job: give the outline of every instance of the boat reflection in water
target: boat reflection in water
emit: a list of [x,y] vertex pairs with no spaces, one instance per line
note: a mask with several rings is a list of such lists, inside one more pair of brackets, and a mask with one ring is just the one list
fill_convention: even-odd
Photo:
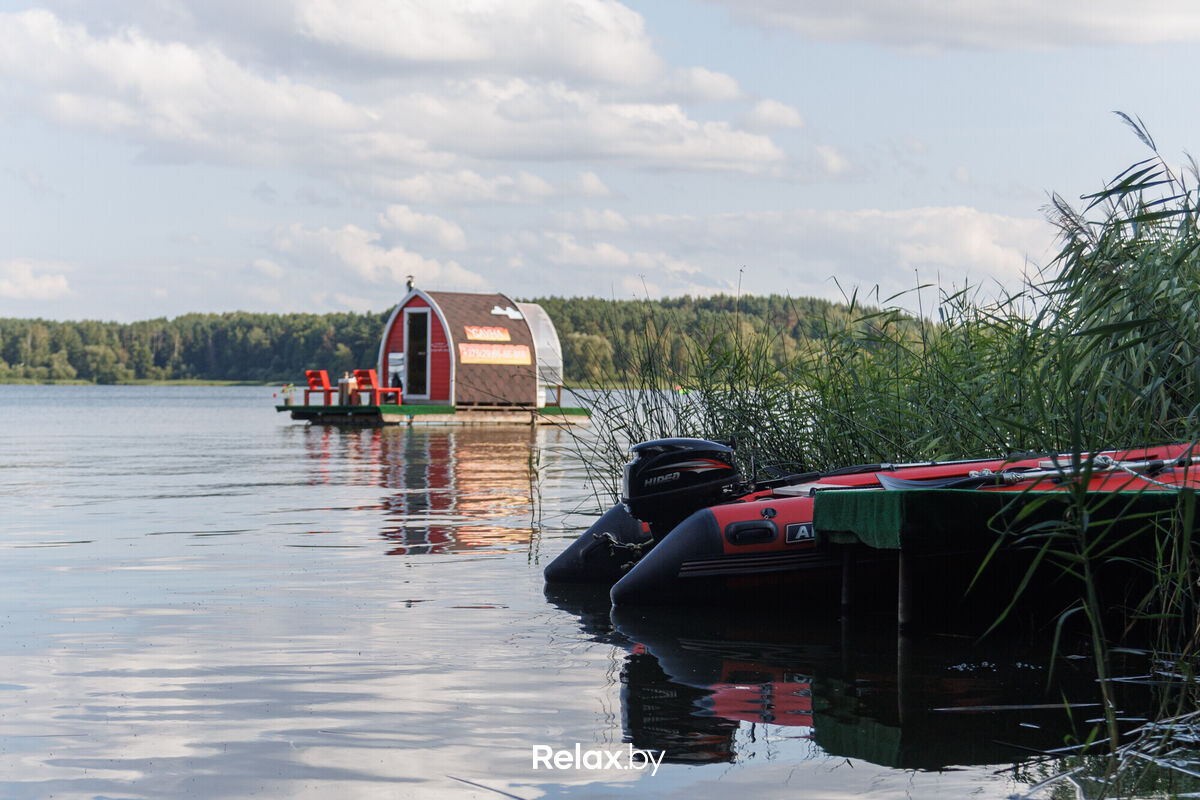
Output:
[[[382,514],[381,536],[391,544],[388,555],[414,555],[458,552],[528,544],[532,534],[531,514],[536,513],[535,495],[547,455],[541,447],[560,433],[539,428],[512,426],[428,426],[354,427],[314,426],[303,430],[310,462],[309,482],[380,488],[377,508]],[[352,474],[332,474],[336,464]],[[369,510],[369,506],[358,506],[355,510]]]
[[[667,763],[729,762],[786,751],[788,758],[848,757],[891,768],[937,770],[952,766],[1013,764],[1030,755],[1086,739],[1101,715],[1097,685],[1086,660],[1060,660],[1049,682],[1049,643],[978,642],[969,637],[898,637],[893,626],[852,630],[842,623],[820,624],[768,609],[763,613],[668,609],[613,609],[607,621],[603,594],[558,591],[548,590],[548,598],[561,608],[579,615],[584,632],[597,641],[606,641],[627,650],[620,674],[624,737],[639,749],[665,750]],[[1122,700],[1129,707],[1146,707],[1150,701],[1146,687],[1129,685]]]

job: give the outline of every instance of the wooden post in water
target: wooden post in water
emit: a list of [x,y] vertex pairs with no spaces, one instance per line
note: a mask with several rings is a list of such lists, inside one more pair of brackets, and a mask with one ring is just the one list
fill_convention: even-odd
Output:
[[913,660],[911,652],[913,643],[911,637],[904,635],[901,631],[897,637],[896,683],[897,691],[897,710],[898,718],[901,728],[910,719],[913,708],[913,687],[912,664]]
[[899,629],[903,631],[912,625],[914,612],[912,595],[913,587],[912,564],[908,563],[910,557],[901,547],[898,557],[898,570],[897,581],[898,585],[897,606],[897,620]]
[[852,575],[853,557],[851,551],[852,545],[843,545],[842,551],[841,605],[843,617],[847,616],[851,605],[852,579]]

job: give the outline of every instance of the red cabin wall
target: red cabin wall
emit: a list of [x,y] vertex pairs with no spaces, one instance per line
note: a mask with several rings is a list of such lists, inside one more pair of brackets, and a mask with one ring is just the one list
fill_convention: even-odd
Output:
[[431,324],[430,357],[430,401],[446,404],[450,404],[451,390],[451,382],[450,378],[451,364],[449,342],[445,331],[438,316],[433,314]]
[[[429,359],[430,381],[430,403],[450,404],[451,395],[451,364],[449,342],[437,312],[431,311],[430,348]],[[393,326],[388,335],[384,362],[386,366],[386,353],[402,352],[404,348],[404,309],[430,308],[430,304],[418,295],[406,303],[397,315]]]

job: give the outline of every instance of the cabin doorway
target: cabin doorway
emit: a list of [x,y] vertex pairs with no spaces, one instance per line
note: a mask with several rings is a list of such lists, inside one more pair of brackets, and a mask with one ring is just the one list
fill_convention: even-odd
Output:
[[404,309],[405,327],[405,398],[429,400],[429,370],[430,314],[429,309]]

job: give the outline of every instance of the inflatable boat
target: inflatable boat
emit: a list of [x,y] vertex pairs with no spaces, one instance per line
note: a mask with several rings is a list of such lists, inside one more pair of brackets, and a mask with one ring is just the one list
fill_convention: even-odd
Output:
[[813,524],[814,498],[826,491],[951,488],[990,491],[1059,491],[1084,479],[1090,492],[1146,490],[1158,491],[1200,486],[1200,470],[1189,470],[1195,445],[1178,444],[1075,455],[1060,455],[903,464],[869,464],[823,473],[788,475],[751,485],[736,469],[731,446],[702,439],[663,439],[635,445],[623,475],[622,503],[613,507],[544,570],[549,583],[594,583],[610,585],[613,604],[659,604],[695,601],[725,596],[731,590],[754,590],[802,582],[809,595],[837,598],[844,570],[852,570],[868,589],[876,572],[882,576],[894,570],[895,551],[829,544],[817,538]]
[[[614,584],[681,523],[700,509],[721,507],[720,514],[746,512],[745,508],[728,509],[723,506],[775,499],[810,498],[818,489],[879,486],[879,473],[919,478],[966,476],[971,470],[996,469],[1007,463],[1002,459],[920,463],[900,465],[881,463],[845,467],[825,473],[811,472],[785,475],[751,484],[743,479],[735,464],[732,445],[703,439],[673,438],[643,442],[630,448],[633,458],[625,467],[622,482],[622,502],[614,505],[543,571],[548,584]],[[747,519],[729,519],[735,524],[730,533],[731,555],[764,551],[762,539],[785,520],[760,524],[753,515],[761,512],[756,506]],[[811,502],[787,505],[788,511],[808,506],[810,512],[786,523],[808,527],[792,529],[776,547],[764,548],[788,555],[794,548],[784,546],[812,539]]]

